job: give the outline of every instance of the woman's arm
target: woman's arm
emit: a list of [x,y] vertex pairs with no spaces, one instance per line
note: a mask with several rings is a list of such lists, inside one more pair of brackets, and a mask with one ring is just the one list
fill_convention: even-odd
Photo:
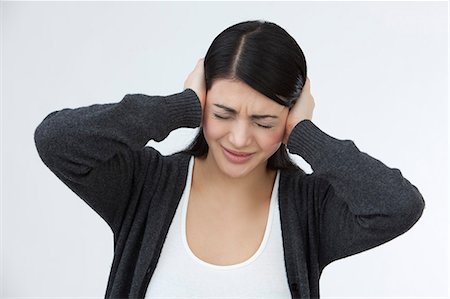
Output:
[[323,132],[310,120],[306,119],[298,123],[294,128],[288,140],[287,146],[290,152],[302,156],[311,166],[314,172],[311,176],[315,181],[317,193],[313,194],[315,202],[316,213],[319,223],[319,256],[320,272],[328,264],[335,260],[355,254],[382,244],[402,234],[411,228],[421,216],[425,205],[424,200],[418,189],[402,176],[401,170],[394,168],[390,168],[378,160],[359,150],[352,140],[340,140],[332,137]]
[[328,264],[335,260],[355,254],[382,244],[405,232],[415,224],[422,214],[425,204],[423,198],[418,189],[402,176],[400,170],[388,167],[378,160],[359,150],[352,140],[340,140],[332,137],[322,131],[311,121],[315,103],[311,93],[309,78],[306,78],[300,97],[290,111],[287,120],[284,140],[290,152],[301,156],[313,167],[314,173],[307,179],[314,184],[314,192],[309,192],[307,200],[313,204],[315,224],[319,233],[318,249],[320,272]]
[[198,97],[192,89],[185,89],[183,92],[167,96],[150,96],[142,94],[127,94],[119,103],[98,104],[72,109],[68,108],[50,113],[36,128],[34,138],[37,150],[42,160],[52,172],[102,217],[110,227],[114,233],[118,231],[122,216],[131,194],[136,176],[140,173],[143,161],[149,161],[149,167],[156,167],[162,155],[155,149],[143,150],[149,140],[161,141],[167,137],[172,130],[183,127],[193,128],[199,126],[201,119],[201,107]]
[[395,168],[390,168],[378,160],[359,150],[352,140],[340,140],[332,137],[323,132],[310,120],[303,120],[294,128],[288,142],[289,152],[302,156],[311,166],[318,192],[314,196],[316,211],[318,216],[319,238],[319,262],[321,271],[328,264],[338,259],[352,255],[382,244],[402,234],[411,228],[421,216],[425,205],[423,198],[418,189],[402,176],[401,171]]

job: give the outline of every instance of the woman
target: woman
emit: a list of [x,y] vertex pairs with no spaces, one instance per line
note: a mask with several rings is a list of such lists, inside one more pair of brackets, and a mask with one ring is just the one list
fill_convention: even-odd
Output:
[[[183,92],[167,96],[150,96],[142,94],[127,94],[119,103],[99,104],[73,109],[64,109],[50,113],[36,129],[35,140],[39,155],[52,172],[77,194],[105,220],[114,234],[114,258],[104,298],[208,297],[319,298],[319,278],[325,266],[334,261],[380,245],[408,231],[421,217],[425,203],[418,189],[402,176],[401,172],[360,151],[352,141],[333,138],[319,129],[312,121],[314,103],[306,70],[306,63],[301,49],[287,32],[273,22],[249,21],[231,26],[216,37],[206,55],[186,79]],[[199,126],[199,134],[186,150],[165,157],[146,143],[150,140],[162,141],[172,130],[183,127],[194,128]],[[302,156],[315,171],[308,175],[289,159],[287,148],[290,153]]]

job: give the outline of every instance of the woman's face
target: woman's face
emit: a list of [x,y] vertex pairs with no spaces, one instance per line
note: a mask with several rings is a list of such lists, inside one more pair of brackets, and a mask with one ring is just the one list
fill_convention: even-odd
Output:
[[[235,81],[220,79],[214,82],[211,88],[207,93],[205,109],[203,116],[203,129],[205,138],[209,146],[208,158],[212,158],[222,172],[231,177],[236,178],[245,176],[257,168],[266,168],[267,159],[277,151],[281,144],[285,130],[285,125],[289,109],[281,105],[260,93],[241,81]],[[250,155],[240,157],[232,154],[229,151]]]

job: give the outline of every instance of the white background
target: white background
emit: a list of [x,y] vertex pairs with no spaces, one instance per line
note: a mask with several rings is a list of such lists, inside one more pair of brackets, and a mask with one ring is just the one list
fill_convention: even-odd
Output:
[[[144,93],[150,95],[168,95],[182,91],[185,79],[219,33],[227,27],[244,20],[263,19],[277,23],[296,39],[306,56],[312,93],[316,103],[312,122],[334,138],[353,140],[359,149],[378,159],[390,167],[396,168],[421,191],[426,203],[423,216],[410,231],[381,246],[335,262],[325,269],[320,282],[322,298],[390,298],[397,297],[448,297],[448,240],[449,236],[448,173],[448,2],[239,2],[218,3],[206,2],[163,3],[155,2],[2,2],[1,115],[2,119],[1,258],[1,296],[8,298],[21,297],[90,297],[103,298],[113,255],[113,236],[106,223],[51,172],[38,157],[33,138],[34,130],[47,114],[55,110],[119,101],[128,93]],[[162,143],[148,142],[167,155],[184,148],[195,134],[196,129],[181,128],[173,132]],[[297,162],[308,172],[312,171],[304,160],[295,155]]]

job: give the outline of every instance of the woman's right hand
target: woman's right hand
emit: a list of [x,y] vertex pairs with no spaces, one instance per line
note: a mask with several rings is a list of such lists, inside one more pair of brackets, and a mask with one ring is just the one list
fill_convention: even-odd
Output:
[[204,71],[204,58],[198,59],[198,61],[193,71],[189,75],[186,79],[184,83],[184,90],[189,88],[193,90],[197,95],[199,99],[201,104],[202,112],[204,111],[206,100],[206,87]]

